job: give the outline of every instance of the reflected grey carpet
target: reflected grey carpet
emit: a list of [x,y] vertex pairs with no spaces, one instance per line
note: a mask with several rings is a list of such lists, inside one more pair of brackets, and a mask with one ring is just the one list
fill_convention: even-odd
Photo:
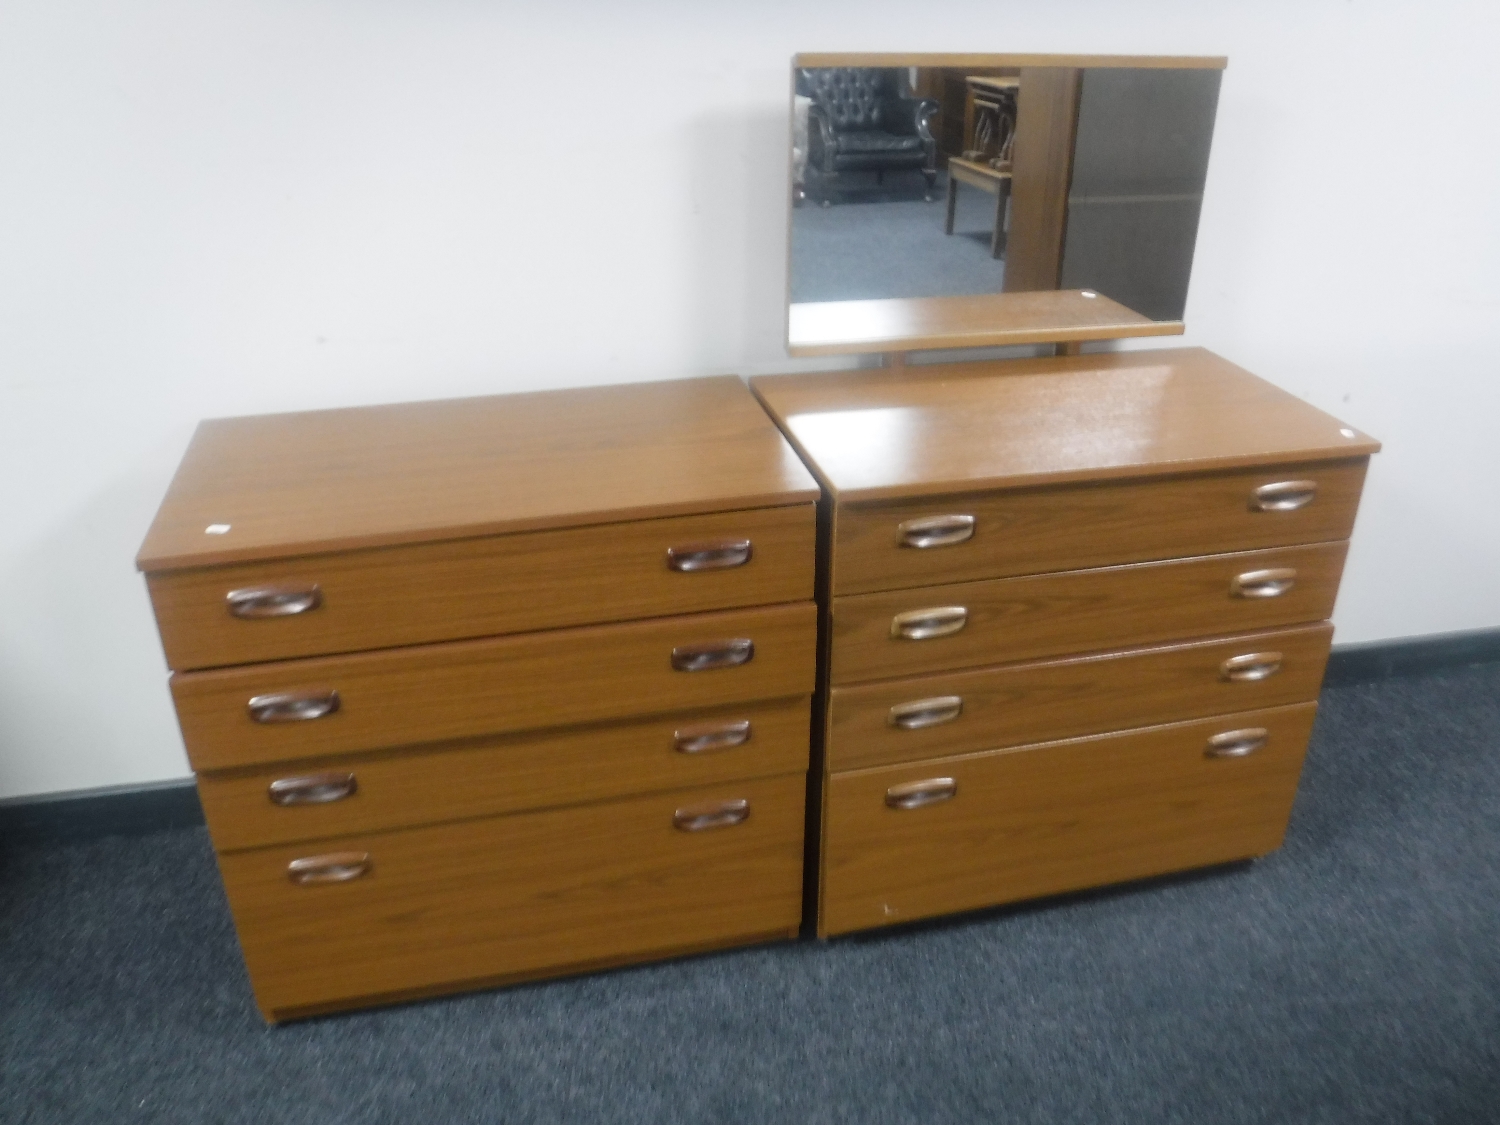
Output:
[[124,1122],[772,1122],[1483,1122],[1500,1118],[1500,665],[1327,691],[1286,848],[1255,865],[831,944],[796,943],[269,1029],[254,1014],[205,834],[200,829],[17,852],[0,857],[0,1119],[8,1123]]
[[1004,262],[989,255],[997,197],[967,185],[960,184],[953,236],[944,235],[946,173],[940,174],[931,203],[921,200],[923,180],[917,173],[888,173],[889,190],[857,192],[825,209],[810,199],[791,210],[790,297],[793,303],[998,293],[1003,285]]

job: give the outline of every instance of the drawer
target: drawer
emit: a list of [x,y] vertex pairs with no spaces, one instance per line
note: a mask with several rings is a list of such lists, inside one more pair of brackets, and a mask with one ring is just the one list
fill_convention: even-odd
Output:
[[[815,670],[816,606],[807,603],[329,657],[175,674],[171,686],[188,755],[196,770],[217,769],[704,708],[812,693]],[[265,697],[262,720],[253,719],[251,701]],[[687,661],[688,671],[674,667],[674,652]],[[744,662],[713,667],[720,658]]]
[[1317,699],[1333,633],[1332,625],[1324,624],[1069,659],[1020,664],[832,689],[826,745],[827,770],[839,771],[1073,737]]
[[169,667],[180,670],[468,638],[809,599],[813,593],[815,522],[812,504],[359,551],[151,574],[147,580]]
[[290,767],[199,774],[197,784],[215,846],[222,851],[466,819],[528,809],[580,804],[606,799],[806,770],[808,766],[810,701],[804,697],[617,724],[571,728],[539,734],[479,739],[424,751],[392,751],[299,762]]
[[[514,815],[404,831],[343,837],[316,847],[278,847],[220,855],[219,862],[259,1007],[271,1019],[355,1004],[495,983],[794,933],[801,915],[805,773],[584,806]],[[342,856],[338,862],[304,864],[312,874],[348,880],[296,885],[289,876],[292,863]],[[732,822],[733,802],[743,802],[744,820]]]
[[[1281,845],[1317,705],[1306,703],[1082,739],[833,775],[826,789],[819,933],[832,934],[1058,893],[1264,854]],[[1218,750],[1254,749],[1243,757],[1211,756],[1211,738],[1249,731]]]
[[832,583],[836,595],[1346,539],[1351,534],[1368,458],[1343,461],[1293,464],[1212,474],[1014,490],[866,505],[840,505],[835,518]]
[[1331,615],[1347,545],[1341,542],[834,598],[832,616],[831,679],[834,684],[918,675],[946,670],[1315,622]]

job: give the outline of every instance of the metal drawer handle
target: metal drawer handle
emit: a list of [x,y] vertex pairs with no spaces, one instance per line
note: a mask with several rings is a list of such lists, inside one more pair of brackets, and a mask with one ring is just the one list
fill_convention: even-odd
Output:
[[353,772],[328,772],[303,776],[278,779],[271,782],[268,788],[269,799],[274,805],[283,806],[322,804],[334,802],[354,795],[357,791],[357,779]]
[[903,521],[898,526],[901,546],[919,549],[926,549],[954,545],[971,539],[974,534],[976,522],[974,515],[950,514]]
[[1232,596],[1248,598],[1270,598],[1279,596],[1294,588],[1297,572],[1294,568],[1274,568],[1241,573],[1232,580],[1230,590]]
[[339,711],[341,704],[339,693],[335,690],[321,691],[285,692],[254,696],[248,701],[247,708],[250,718],[257,723],[279,723],[317,720]]
[[689,544],[667,548],[667,565],[672,570],[685,573],[707,570],[732,568],[742,566],[751,560],[753,553],[752,541],[748,539],[741,539]]
[[894,616],[891,623],[890,636],[897,639],[922,640],[947,636],[958,632],[964,628],[967,622],[967,609],[962,606],[946,606],[907,611]]
[[692,672],[742,665],[749,662],[754,656],[754,644],[751,638],[734,638],[697,644],[673,647],[671,654],[671,667],[677,671]]
[[679,830],[693,832],[737,825],[744,822],[750,814],[749,802],[743,798],[683,807],[676,810],[673,819],[674,826]]
[[1217,734],[1209,738],[1205,752],[1205,757],[1216,758],[1236,758],[1245,757],[1263,748],[1268,743],[1269,733],[1266,728],[1245,728]]
[[963,709],[963,700],[961,696],[951,695],[917,700],[895,705],[888,711],[888,724],[904,730],[918,730],[950,722],[960,717]]
[[345,882],[358,878],[368,873],[372,867],[370,853],[350,851],[333,853],[296,859],[288,864],[288,877],[293,884],[301,886]]
[[1293,480],[1266,484],[1255,489],[1251,497],[1251,509],[1257,511],[1292,511],[1304,507],[1316,497],[1317,483],[1311,480]]
[[674,731],[674,747],[678,753],[695,754],[723,750],[742,746],[751,739],[751,723],[748,719],[734,722],[702,724],[682,728]]
[[894,786],[886,790],[885,803],[891,808],[905,810],[914,809],[951,799],[956,796],[957,789],[956,780],[950,777],[940,777]]
[[1221,679],[1232,682],[1254,682],[1264,680],[1278,673],[1282,668],[1283,653],[1274,651],[1238,655],[1227,659],[1220,665]]
[[316,583],[309,586],[269,586],[231,590],[225,597],[228,612],[233,616],[246,619],[272,618],[297,615],[318,609],[323,603],[320,587]]

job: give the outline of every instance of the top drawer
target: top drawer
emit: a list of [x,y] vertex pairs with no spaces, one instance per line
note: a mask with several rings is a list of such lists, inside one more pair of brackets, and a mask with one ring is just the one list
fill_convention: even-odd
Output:
[[184,670],[802,600],[812,597],[815,547],[814,506],[807,504],[349,552],[150,574],[148,584],[169,667]]
[[1351,533],[1368,457],[1342,461],[1286,464],[1267,468],[1134,481],[1014,490],[866,505],[840,505],[834,518],[833,593],[848,594],[1346,539]]

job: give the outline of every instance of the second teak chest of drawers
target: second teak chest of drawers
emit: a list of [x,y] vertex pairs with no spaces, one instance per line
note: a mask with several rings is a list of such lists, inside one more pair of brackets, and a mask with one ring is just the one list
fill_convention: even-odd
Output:
[[1332,634],[1330,617],[1369,456],[1378,443],[1200,348],[1075,357],[755,378],[752,387],[823,483],[825,647],[822,657],[821,837],[816,875],[818,933],[829,935],[1260,855],[1279,847],[1291,809]]
[[723,378],[215,421],[201,426],[141,551],[179,717],[259,1008],[269,1020],[795,934],[800,926],[810,700],[815,683],[815,483],[738,379]]

